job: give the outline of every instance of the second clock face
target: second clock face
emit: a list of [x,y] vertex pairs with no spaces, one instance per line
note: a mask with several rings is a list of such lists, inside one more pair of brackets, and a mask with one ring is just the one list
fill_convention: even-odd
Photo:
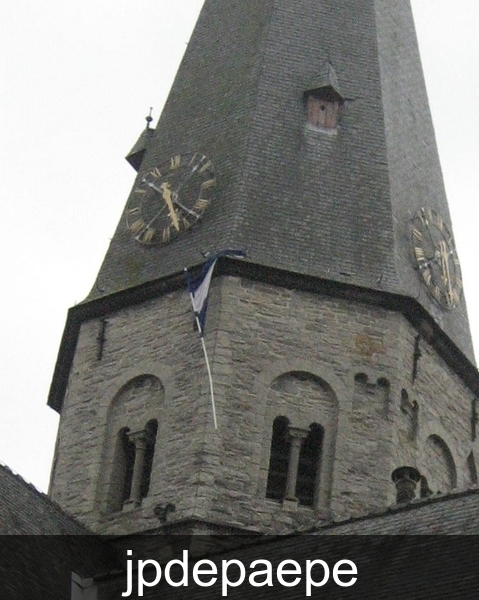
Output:
[[216,181],[212,162],[200,152],[182,155],[175,155],[166,162],[144,173],[141,178],[138,187],[134,189],[131,199],[126,211],[127,226],[136,241],[149,245],[167,243],[198,222],[212,201]]
[[415,260],[422,278],[433,298],[444,308],[451,309],[460,303],[462,292],[462,282],[459,263],[452,235],[440,215],[430,208],[421,208],[416,214],[413,221],[412,234],[413,249]]

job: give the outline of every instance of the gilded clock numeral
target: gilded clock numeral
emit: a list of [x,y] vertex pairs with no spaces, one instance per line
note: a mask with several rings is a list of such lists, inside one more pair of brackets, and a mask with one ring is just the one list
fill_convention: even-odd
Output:
[[150,226],[145,230],[142,236],[142,240],[146,243],[150,243],[153,239],[155,235],[156,231],[156,229]]
[[413,228],[413,233],[414,239],[418,241],[419,242],[421,242],[423,238],[423,233],[416,228]]
[[134,191],[135,194],[146,194],[147,192],[148,191],[144,188],[136,188]]
[[140,207],[135,207],[127,210],[127,214],[132,217],[136,217],[140,215],[140,211],[141,211]]
[[208,206],[210,202],[208,199],[205,199],[202,198],[198,199],[194,206],[194,208],[195,210],[204,211]]
[[200,174],[202,174],[212,167],[212,161],[207,159],[207,157],[199,153],[195,153],[192,157],[188,164],[191,168],[193,172],[197,171]]
[[441,301],[441,298],[442,294],[440,288],[436,285],[434,287],[432,292],[435,299],[439,302]]
[[421,222],[421,224],[425,227],[429,226],[428,225],[428,222],[427,217],[425,213],[425,209],[423,207],[419,212],[418,210],[417,216]]
[[188,166],[192,166],[195,165],[193,170],[196,170],[201,163],[204,159],[205,158],[202,154],[195,152],[192,157],[188,163]]
[[158,167],[155,167],[150,171],[152,175],[156,178],[160,178],[162,177],[162,173]]
[[216,179],[214,178],[212,178],[202,183],[201,188],[203,190],[208,189],[212,187],[216,184]]
[[181,155],[176,155],[170,158],[170,168],[172,169],[176,169],[180,167],[181,163]]
[[169,241],[171,236],[171,229],[168,225],[168,227],[165,227],[162,232],[162,242],[165,243]]
[[414,252],[417,260],[420,261],[425,261],[425,255],[424,250],[422,247],[416,246],[414,248]]
[[186,217],[183,216],[182,218],[182,222],[184,229],[188,229],[191,225],[191,224]]
[[130,226],[130,230],[131,230],[133,234],[137,235],[146,227],[146,223],[145,222],[142,218],[139,218],[133,222]]
[[431,283],[432,279],[431,272],[428,270],[430,269],[425,269],[421,271],[423,278],[427,286],[428,284],[428,287]]
[[212,166],[212,162],[211,161],[207,161],[199,170],[198,172],[201,174],[208,170]]

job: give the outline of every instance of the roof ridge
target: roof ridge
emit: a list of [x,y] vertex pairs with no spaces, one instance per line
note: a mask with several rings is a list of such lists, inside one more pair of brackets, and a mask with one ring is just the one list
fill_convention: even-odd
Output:
[[38,488],[31,482],[26,479],[19,473],[0,459],[0,468],[2,468],[9,473],[27,487],[30,488],[37,494],[48,498],[47,494]]
[[439,492],[431,496],[424,498],[418,498],[408,502],[388,506],[381,510],[357,516],[352,516],[342,519],[328,521],[303,530],[296,530],[297,533],[306,534],[326,529],[331,529],[343,525],[390,516],[389,515],[416,509],[424,506],[472,495],[479,495],[479,486],[474,486],[465,490],[452,490],[448,493],[442,494]]

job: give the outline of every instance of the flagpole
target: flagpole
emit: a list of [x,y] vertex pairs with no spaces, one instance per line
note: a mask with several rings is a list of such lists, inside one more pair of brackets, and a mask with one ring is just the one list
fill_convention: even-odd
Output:
[[184,269],[186,283],[193,309],[205,359],[207,369],[210,388],[212,410],[215,430],[218,430],[212,375],[204,338],[204,328],[205,324],[207,303],[210,283],[212,278],[214,268],[217,261],[220,256],[226,256],[245,257],[247,253],[243,250],[226,249],[209,255],[201,270],[200,274],[192,280],[186,267]]
[[[211,401],[214,425],[215,430],[218,429],[217,425],[217,421],[215,403],[213,384],[211,370],[206,348],[205,342],[203,336],[201,336],[201,342],[206,364],[207,369],[210,388]],[[196,319],[197,325],[199,325],[199,320],[197,316]]]
[[[195,310],[195,318],[197,327],[200,334],[200,338],[206,364],[208,376],[209,383],[212,409],[214,425],[215,430],[218,430],[217,424],[217,420],[215,403],[213,383],[211,369],[203,335],[203,330],[197,313]],[[193,307],[195,307],[194,297],[192,292],[190,290],[189,293],[190,297]],[[187,272],[186,267],[184,270],[186,274]]]

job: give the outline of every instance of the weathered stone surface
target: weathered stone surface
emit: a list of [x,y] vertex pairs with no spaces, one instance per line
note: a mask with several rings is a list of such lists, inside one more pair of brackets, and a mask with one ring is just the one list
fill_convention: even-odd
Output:
[[[102,360],[96,359],[97,320],[83,323],[61,419],[51,493],[52,498],[94,530],[106,533],[128,533],[158,528],[160,524],[152,511],[157,504],[174,503],[176,510],[169,517],[169,523],[195,517],[213,522],[266,531],[283,531],[332,517],[341,518],[382,509],[396,500],[391,474],[397,466],[412,465],[427,477],[432,491],[466,487],[470,481],[471,423],[472,393],[422,338],[416,378],[412,381],[414,344],[418,332],[399,314],[381,308],[229,277],[219,277],[212,282],[206,339],[215,387],[218,430],[213,429],[208,380],[199,340],[193,329],[188,294],[179,291],[109,315]],[[326,433],[321,469],[320,496],[315,509],[278,503],[265,497],[273,419],[285,415],[294,427],[308,428],[313,421],[323,425]],[[107,512],[105,501],[113,467],[111,450],[118,429],[127,423],[143,425],[152,417],[159,422],[149,495],[139,508],[126,512]],[[113,408],[130,381],[143,374],[155,377],[156,392],[136,395],[120,419]],[[410,417],[401,408],[404,391],[419,407],[415,435],[411,435]]]

